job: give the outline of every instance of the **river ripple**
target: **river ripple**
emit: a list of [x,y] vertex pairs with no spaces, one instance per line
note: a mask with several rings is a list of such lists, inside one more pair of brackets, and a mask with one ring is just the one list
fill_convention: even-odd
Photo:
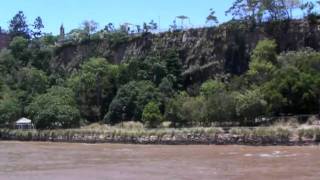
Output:
[[219,179],[267,180],[272,179],[309,180],[318,180],[320,177],[320,146],[293,147],[282,147],[278,146],[272,147],[228,146],[174,146],[152,145],[126,145],[104,144],[93,145],[83,144],[47,143],[19,142],[6,142],[0,141],[0,180],[81,180],[107,180],[111,179],[138,180],[148,179],[157,180],[186,179],[186,180]]

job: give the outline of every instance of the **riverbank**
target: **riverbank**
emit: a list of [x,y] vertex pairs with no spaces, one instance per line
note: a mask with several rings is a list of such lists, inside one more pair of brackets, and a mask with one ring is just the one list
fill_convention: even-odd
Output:
[[31,141],[54,142],[87,143],[107,143],[140,144],[155,144],[178,145],[206,144],[221,145],[305,145],[318,144],[320,141],[320,127],[304,128],[267,127],[247,128],[237,128],[225,129],[213,127],[211,128],[205,128],[167,129],[127,129],[117,128],[95,129],[78,129],[56,130],[48,130],[40,131],[34,130],[26,131],[20,130],[0,129],[0,140],[4,140],[9,141],[13,140],[18,141]]

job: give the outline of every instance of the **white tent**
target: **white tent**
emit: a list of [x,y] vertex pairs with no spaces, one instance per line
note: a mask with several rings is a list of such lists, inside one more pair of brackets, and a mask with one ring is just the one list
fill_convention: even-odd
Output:
[[16,120],[16,124],[30,124],[32,121],[30,119],[24,118],[20,118],[17,122]]
[[19,129],[33,129],[33,127],[32,120],[25,118],[21,118],[17,121],[16,122],[16,128]]

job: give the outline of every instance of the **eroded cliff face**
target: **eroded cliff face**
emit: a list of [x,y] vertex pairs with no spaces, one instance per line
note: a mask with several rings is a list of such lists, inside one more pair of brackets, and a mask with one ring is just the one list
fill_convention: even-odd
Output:
[[320,50],[320,32],[317,24],[311,24],[306,21],[291,21],[290,23],[282,22],[265,24],[261,27],[249,28],[239,23],[228,23],[216,28],[191,29],[186,31],[174,32],[168,32],[155,35],[151,34],[147,34],[137,37],[131,37],[128,41],[116,44],[112,43],[107,39],[103,40],[94,40],[75,45],[69,45],[61,47],[57,50],[56,55],[51,64],[51,69],[69,73],[78,68],[82,62],[91,57],[104,57],[112,63],[121,63],[126,61],[131,58],[145,57],[149,53],[155,51],[165,51],[166,49],[173,48],[177,49],[184,65],[184,75],[187,83],[192,83],[205,81],[208,77],[223,75],[228,73],[233,74],[241,74],[247,70],[251,52],[255,47],[258,41],[267,38],[271,38],[277,40],[279,52],[291,50],[295,50],[305,47],[309,47]]
[[0,50],[4,48],[7,48],[9,46],[10,40],[10,36],[8,34],[4,33],[1,32],[1,26],[0,29]]

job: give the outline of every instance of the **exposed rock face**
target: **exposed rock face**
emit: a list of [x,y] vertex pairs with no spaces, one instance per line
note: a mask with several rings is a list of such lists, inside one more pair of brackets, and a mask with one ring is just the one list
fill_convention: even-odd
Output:
[[163,51],[170,48],[174,48],[178,50],[184,66],[184,74],[188,83],[202,82],[211,76],[223,75],[227,73],[236,74],[241,74],[247,70],[251,52],[255,47],[258,41],[262,39],[269,38],[276,39],[279,51],[295,50],[305,47],[311,47],[318,50],[320,49],[320,33],[318,25],[312,25],[305,21],[293,21],[289,23],[282,22],[280,23],[264,24],[263,26],[249,29],[239,23],[231,23],[223,25],[217,28],[190,29],[186,31],[176,32],[168,32],[156,35],[148,34],[142,36],[130,38],[127,42],[113,45],[107,40],[101,40],[89,41],[76,45],[70,45],[59,48],[51,65],[54,70],[69,72],[76,68],[85,60],[90,57],[103,56],[113,63],[121,63],[128,59],[138,57],[143,57],[150,52],[155,51]]
[[2,33],[0,31],[0,50],[4,48],[7,48],[9,46],[10,40],[10,36],[8,34]]

